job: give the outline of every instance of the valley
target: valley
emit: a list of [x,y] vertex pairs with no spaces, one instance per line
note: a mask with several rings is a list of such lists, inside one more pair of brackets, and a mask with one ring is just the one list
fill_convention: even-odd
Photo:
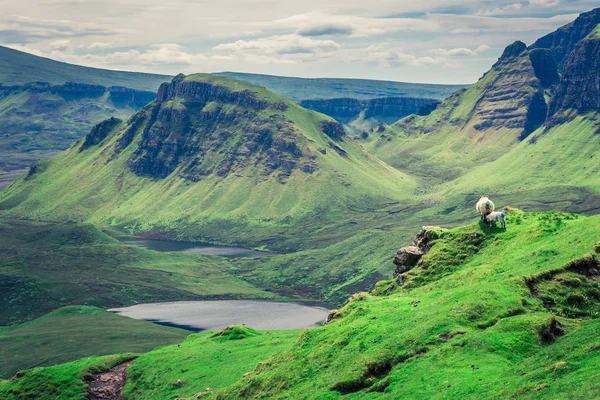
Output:
[[[241,73],[157,75],[66,69],[44,84],[21,82],[24,74],[7,73],[16,86],[1,86],[7,107],[0,114],[9,139],[33,160],[58,131],[73,145],[47,159],[38,160],[0,194],[0,398],[86,399],[100,374],[115,371],[127,378],[122,389],[124,399],[206,399],[567,398],[599,398],[600,388],[595,379],[599,359],[600,271],[599,90],[600,8],[586,13],[528,46],[519,40],[509,44],[491,68],[474,85],[420,85],[378,81],[293,78]],[[482,194],[490,195],[507,226],[500,229],[480,220],[474,205]],[[33,133],[34,115],[46,124],[60,120],[45,133]],[[17,169],[23,166],[0,151],[0,162]],[[75,72],[85,74],[87,84],[68,83]],[[62,106],[44,113],[39,106],[61,101]],[[40,147],[25,143],[23,137],[36,138]],[[115,89],[127,79],[135,88]],[[63,65],[51,63],[46,71],[61,70]]]

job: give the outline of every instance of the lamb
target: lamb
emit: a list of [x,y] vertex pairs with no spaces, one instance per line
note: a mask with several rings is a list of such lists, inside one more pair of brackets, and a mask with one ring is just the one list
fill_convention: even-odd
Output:
[[491,229],[492,225],[496,226],[496,221],[500,221],[501,225],[501,229],[502,228],[506,229],[506,216],[509,210],[506,206],[502,211],[503,212],[493,212],[491,213],[486,216],[486,220],[489,224],[489,225]]
[[494,212],[495,207],[489,196],[481,196],[479,200],[476,205],[476,209],[479,213],[481,216],[481,220],[484,221],[487,215],[493,212]]

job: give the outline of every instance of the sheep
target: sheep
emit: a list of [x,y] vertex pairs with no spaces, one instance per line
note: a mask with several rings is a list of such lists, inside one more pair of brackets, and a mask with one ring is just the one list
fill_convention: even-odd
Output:
[[481,221],[484,221],[486,216],[491,213],[494,212],[495,207],[489,196],[481,196],[479,200],[476,204],[476,209],[479,213],[481,216]]
[[492,225],[496,226],[496,221],[500,221],[501,225],[501,229],[502,228],[506,229],[506,216],[509,210],[506,206],[501,212],[493,212],[489,214],[486,216],[486,220],[489,224],[490,229]]

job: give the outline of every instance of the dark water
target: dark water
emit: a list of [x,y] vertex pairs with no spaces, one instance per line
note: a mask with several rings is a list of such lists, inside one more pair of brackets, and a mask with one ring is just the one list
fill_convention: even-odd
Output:
[[240,247],[230,246],[223,246],[194,242],[181,242],[139,238],[129,237],[118,238],[122,243],[160,252],[180,252],[227,257],[263,257],[276,254],[274,253],[254,250]]
[[141,319],[167,326],[178,327],[195,331],[222,329],[233,324],[242,324],[255,329],[266,330],[298,329],[319,326],[327,317],[329,310],[319,307],[312,307],[299,304],[268,301],[240,300],[221,300],[219,301],[186,301],[142,304],[108,310],[136,319]]

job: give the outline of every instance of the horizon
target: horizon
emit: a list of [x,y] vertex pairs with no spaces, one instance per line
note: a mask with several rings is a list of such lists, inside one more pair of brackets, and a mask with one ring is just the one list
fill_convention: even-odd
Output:
[[9,48],[67,63],[103,69],[171,75],[201,72],[211,73],[230,71],[244,73],[313,79],[318,78],[362,79],[397,82],[464,85],[475,82],[498,58],[505,47],[516,40],[531,44],[537,39],[574,20],[580,13],[592,10],[599,2],[590,0],[555,0],[485,1],[430,0],[415,4],[404,0],[391,5],[383,0],[364,6],[360,2],[328,5],[319,8],[310,2],[301,5],[284,2],[275,3],[264,0],[230,1],[226,4],[199,5],[183,0],[167,7],[158,2],[128,3],[68,0],[44,1],[36,0],[7,5],[7,11],[0,19],[0,42]]

